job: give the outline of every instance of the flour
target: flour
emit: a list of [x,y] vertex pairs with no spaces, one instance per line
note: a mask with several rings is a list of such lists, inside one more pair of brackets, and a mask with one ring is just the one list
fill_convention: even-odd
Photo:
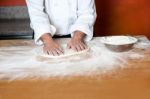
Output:
[[[128,58],[136,59],[144,57],[143,54],[139,54],[136,52],[132,51],[121,53],[117,53],[109,51],[100,41],[100,38],[95,38],[94,40],[88,43],[89,48],[90,46],[90,51],[86,53],[69,57],[57,59],[53,59],[42,57],[35,51],[39,48],[35,46],[26,46],[6,47],[0,47],[0,79],[6,79],[6,78],[11,80],[29,78],[42,78],[53,77],[60,76],[58,77],[73,76],[78,76],[82,75],[84,76],[89,75],[91,76],[97,73],[106,73],[116,68],[118,68],[126,66]],[[68,41],[63,39],[65,44]],[[61,39],[60,42],[62,42]]]
[[137,42],[137,39],[133,37],[127,36],[109,36],[107,37],[103,37],[101,41],[104,43],[115,45],[118,45],[129,44]]

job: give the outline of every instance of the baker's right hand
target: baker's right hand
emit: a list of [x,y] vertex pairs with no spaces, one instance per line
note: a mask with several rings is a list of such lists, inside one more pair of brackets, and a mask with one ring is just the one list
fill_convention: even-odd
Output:
[[48,34],[44,34],[41,38],[41,39],[44,43],[44,45],[43,49],[44,53],[49,55],[58,56],[63,54],[63,50],[58,43],[57,43],[52,39],[51,35],[47,33]]

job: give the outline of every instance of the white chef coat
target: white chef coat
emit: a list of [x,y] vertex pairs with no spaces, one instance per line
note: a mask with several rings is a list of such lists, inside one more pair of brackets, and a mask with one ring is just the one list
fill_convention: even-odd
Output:
[[90,40],[92,39],[93,35],[93,26],[95,22],[96,18],[96,16],[95,1],[93,0],[26,0],[28,8],[30,18],[31,22],[31,28],[34,30],[35,34],[35,43],[38,44],[42,44],[42,42],[40,39],[41,36],[45,33],[49,33],[53,36],[54,35],[66,35],[71,34],[72,37],[73,35],[73,33],[78,30],[84,32],[86,35],[85,40],[89,41]]

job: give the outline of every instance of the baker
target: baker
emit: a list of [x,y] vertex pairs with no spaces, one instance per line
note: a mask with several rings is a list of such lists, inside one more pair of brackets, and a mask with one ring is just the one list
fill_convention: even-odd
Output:
[[31,22],[31,27],[34,31],[35,35],[35,43],[39,45],[44,45],[43,48],[44,53],[51,55],[58,56],[62,54],[63,54],[63,50],[60,45],[53,40],[53,36],[56,35],[62,36],[65,35],[71,35],[71,40],[67,43],[67,47],[74,50],[78,52],[86,49],[88,47],[87,46],[84,41],[89,41],[92,39],[93,35],[93,26],[95,22],[96,18],[95,1],[93,0],[26,0],[29,14]]

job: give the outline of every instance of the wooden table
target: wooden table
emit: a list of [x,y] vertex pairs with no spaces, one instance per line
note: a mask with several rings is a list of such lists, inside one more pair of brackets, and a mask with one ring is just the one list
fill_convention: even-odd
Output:
[[[113,73],[105,75],[98,76],[90,78],[91,77],[82,77],[66,78],[62,79],[54,78],[50,78],[46,80],[39,80],[41,79],[35,80],[29,80],[31,79],[26,80],[12,81],[13,82],[4,81],[0,81],[0,99],[150,99],[150,62],[146,59],[150,57],[150,55],[147,55],[143,61],[135,61],[133,60],[129,61],[130,65],[128,68],[121,69],[117,70]],[[16,46],[20,44],[25,44],[23,45],[29,44],[30,40],[1,40],[0,42],[0,46]]]

